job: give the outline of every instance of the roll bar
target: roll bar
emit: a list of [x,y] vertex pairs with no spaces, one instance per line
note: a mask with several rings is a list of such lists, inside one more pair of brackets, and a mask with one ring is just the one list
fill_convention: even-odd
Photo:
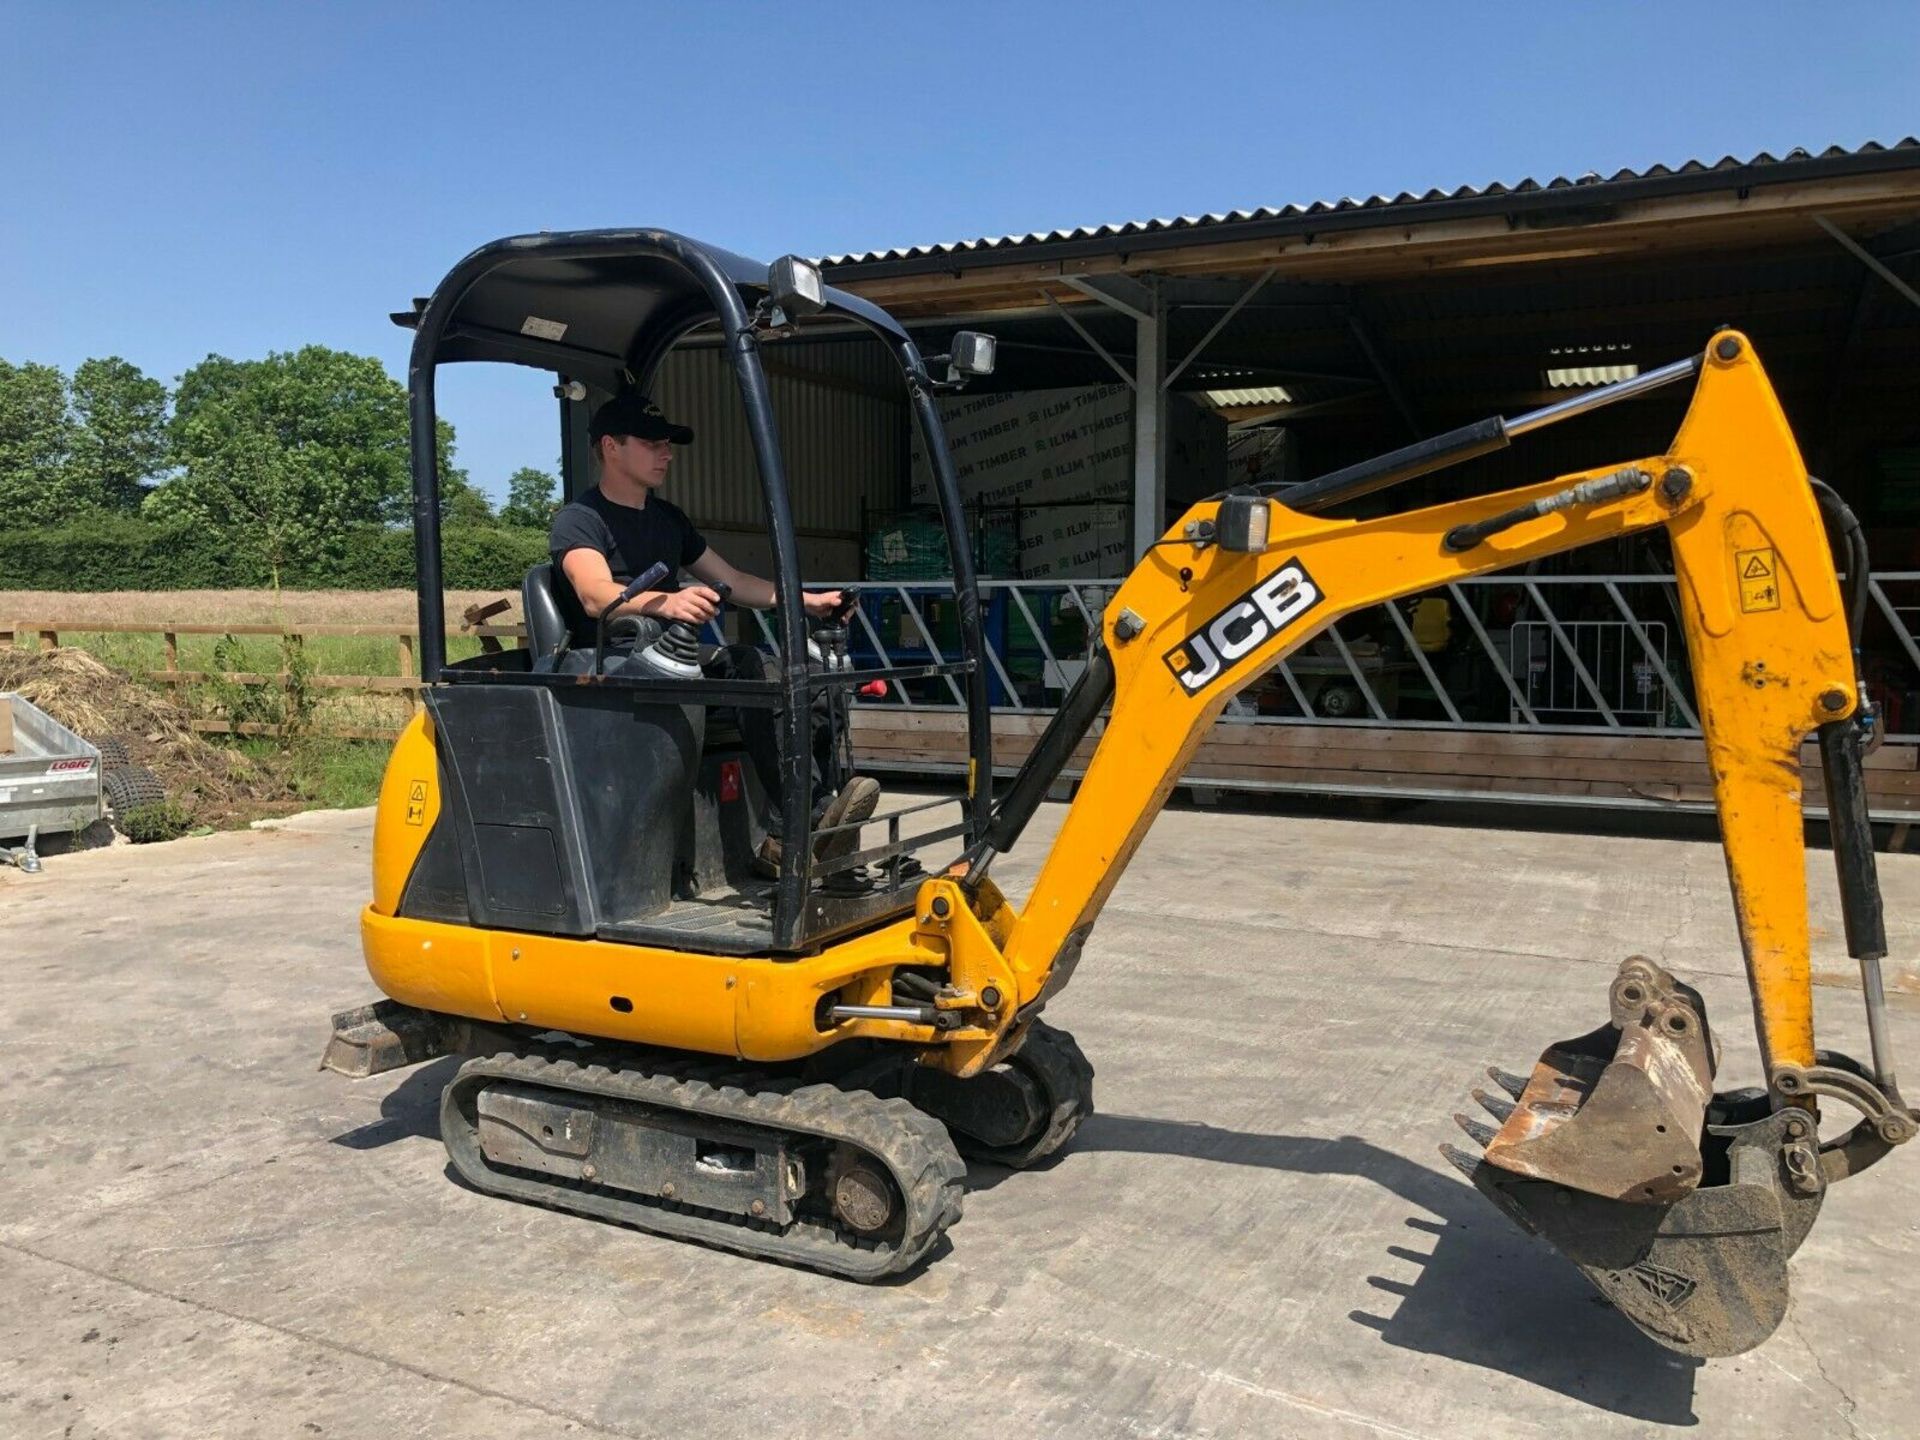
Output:
[[[435,377],[443,348],[451,336],[467,351],[458,358],[510,358],[561,370],[572,357],[600,371],[628,369],[644,386],[671,345],[698,318],[714,317],[744,406],[767,514],[778,594],[796,597],[802,590],[796,535],[768,382],[759,357],[759,339],[741,290],[763,282],[767,268],[666,230],[619,230],[513,237],[478,248],[456,265],[409,320],[415,332],[409,362],[410,451],[421,678],[426,684],[442,681],[446,670],[440,495],[436,433]],[[623,357],[455,321],[463,301],[493,272],[530,261],[563,261],[565,287],[577,293],[581,267],[619,260],[669,260],[695,282],[691,291],[657,296]],[[828,289],[831,310],[861,325],[888,347],[902,371],[928,452],[952,562],[963,644],[974,663],[967,676],[970,772],[966,811],[969,840],[977,839],[989,824],[992,774],[990,700],[977,582],[957,479],[934,398],[936,388],[914,341],[885,311],[856,296]],[[781,742],[788,764],[782,777],[783,861],[777,892],[777,944],[789,945],[799,936],[806,886],[806,837],[812,805],[808,726],[810,692],[805,612],[794,604],[781,606]],[[472,354],[475,334],[484,333],[499,353]]]

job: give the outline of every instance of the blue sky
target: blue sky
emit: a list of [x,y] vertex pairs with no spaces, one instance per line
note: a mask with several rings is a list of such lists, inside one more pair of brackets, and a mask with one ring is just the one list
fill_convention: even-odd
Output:
[[[632,223],[675,227],[749,254],[829,253],[1144,217],[1785,150],[1892,140],[1920,130],[1920,34],[1911,4],[1023,4],[877,5],[129,4],[0,2],[0,357],[72,365],[114,352],[169,380],[211,351],[244,358],[315,342],[377,355],[403,376],[407,337],[385,319],[479,242],[509,233]],[[495,494],[516,465],[554,462],[553,403],[534,371],[452,367],[440,390],[472,478]]]

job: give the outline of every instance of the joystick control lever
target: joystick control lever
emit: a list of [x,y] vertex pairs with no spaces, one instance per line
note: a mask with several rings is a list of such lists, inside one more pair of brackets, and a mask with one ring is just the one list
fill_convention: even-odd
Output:
[[[683,680],[701,679],[700,651],[701,645],[698,628],[691,622],[676,620],[667,625],[658,639],[638,652],[636,658],[657,673],[667,678]],[[731,587],[722,582],[710,586],[717,594],[723,607],[731,595]]]
[[629,582],[610,603],[603,608],[598,616],[593,674],[597,676],[604,673],[604,662],[610,622],[615,618],[615,612],[635,596],[657,584],[668,575],[668,567],[663,563],[655,563]]

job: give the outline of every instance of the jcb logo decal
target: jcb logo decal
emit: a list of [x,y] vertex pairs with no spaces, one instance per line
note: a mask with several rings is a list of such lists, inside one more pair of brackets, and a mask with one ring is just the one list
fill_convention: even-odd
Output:
[[1163,658],[1189,694],[1196,694],[1218,678],[1223,671],[1319,604],[1325,597],[1296,559],[1292,560],[1209,620]]

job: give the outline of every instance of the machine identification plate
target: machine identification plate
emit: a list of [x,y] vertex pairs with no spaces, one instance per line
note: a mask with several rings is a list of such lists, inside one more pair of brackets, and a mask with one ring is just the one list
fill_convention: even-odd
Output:
[[1777,554],[1773,548],[1736,550],[1735,560],[1740,592],[1740,604],[1743,612],[1778,610],[1780,606]]
[[1291,559],[1193,632],[1182,644],[1165,653],[1164,660],[1188,694],[1197,694],[1221,676],[1227,667],[1258,648],[1275,634],[1319,605],[1325,597],[1297,559]]

